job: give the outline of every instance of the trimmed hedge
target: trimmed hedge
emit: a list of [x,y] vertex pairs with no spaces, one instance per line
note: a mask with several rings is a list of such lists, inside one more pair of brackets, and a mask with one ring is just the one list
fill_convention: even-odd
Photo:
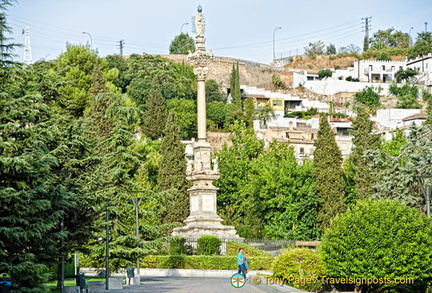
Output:
[[[325,268],[320,254],[307,248],[295,248],[284,253],[276,258],[273,269],[273,277],[282,279],[286,281],[288,285],[304,290],[316,292],[321,288],[324,282],[320,277],[325,276]],[[312,281],[304,283],[307,279]]]
[[[189,256],[185,255],[165,256],[154,255],[152,256],[146,256],[140,260],[140,264],[141,268],[158,268],[175,269],[173,268],[182,269],[198,269],[221,270],[237,270],[238,268],[235,256]],[[249,257],[248,260],[249,266],[251,270],[271,270],[274,261],[274,257]]]
[[247,244],[241,242],[233,241],[232,241],[227,243],[226,254],[228,256],[237,256],[239,248],[243,248],[244,252],[248,252],[249,259],[251,257],[273,257],[271,254],[259,249]]
[[197,243],[198,249],[198,254],[201,255],[219,255],[220,253],[221,240],[218,237],[214,236],[203,236],[198,239]]

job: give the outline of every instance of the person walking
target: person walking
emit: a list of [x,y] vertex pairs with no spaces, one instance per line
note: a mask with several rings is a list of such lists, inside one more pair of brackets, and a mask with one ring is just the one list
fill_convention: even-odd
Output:
[[239,248],[239,253],[238,251],[237,257],[238,273],[239,273],[243,274],[245,277],[244,266],[244,262],[243,249],[241,248]]
[[248,252],[245,252],[243,263],[243,267],[245,278],[246,276],[249,271],[248,258]]

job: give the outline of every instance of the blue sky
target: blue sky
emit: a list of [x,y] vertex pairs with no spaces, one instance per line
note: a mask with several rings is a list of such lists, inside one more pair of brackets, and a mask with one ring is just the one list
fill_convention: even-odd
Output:
[[[93,48],[98,50],[100,56],[119,54],[118,41],[124,40],[123,54],[168,54],[170,42],[181,30],[192,35],[192,17],[196,15],[196,7],[202,5],[206,24],[207,49],[212,50],[216,56],[232,57],[269,64],[273,57],[273,32],[275,37],[275,54],[277,58],[303,53],[303,49],[310,42],[322,41],[327,45],[332,42],[338,48],[352,44],[362,47],[364,35],[362,31],[362,18],[372,17],[370,36],[378,30],[391,28],[408,33],[412,26],[411,35],[415,40],[417,33],[424,31],[426,21],[428,30],[432,32],[432,0],[365,0],[361,1],[321,0],[298,1],[286,0],[251,0],[247,1],[229,0],[116,0],[19,0],[7,13],[9,26],[13,29],[13,38],[15,42],[24,44],[23,28],[27,25],[29,29],[32,48],[33,61],[44,59],[49,60],[57,58],[66,49],[66,43],[85,45],[90,42],[90,33]],[[22,61],[24,49],[16,49],[17,59]]]

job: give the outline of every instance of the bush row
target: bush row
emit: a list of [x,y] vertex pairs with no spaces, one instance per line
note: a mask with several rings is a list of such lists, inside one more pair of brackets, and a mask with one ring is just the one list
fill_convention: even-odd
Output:
[[227,243],[226,254],[228,256],[237,256],[239,248],[243,248],[244,252],[248,252],[249,257],[272,257],[272,255],[271,254],[245,243],[234,241]]
[[[235,256],[199,256],[177,255],[168,256],[155,255],[151,256],[147,256],[141,259],[140,264],[141,268],[146,268],[187,269],[198,269],[221,270],[237,270],[238,266],[237,265]],[[249,257],[249,266],[251,270],[271,270],[274,258],[272,257]]]

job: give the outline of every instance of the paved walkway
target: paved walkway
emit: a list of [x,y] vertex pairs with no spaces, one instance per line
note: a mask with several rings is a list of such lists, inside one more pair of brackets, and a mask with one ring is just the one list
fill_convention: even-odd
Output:
[[248,282],[241,288],[234,288],[231,284],[229,278],[215,278],[183,277],[141,277],[141,282],[139,286],[129,285],[125,286],[120,290],[109,290],[109,292],[116,293],[142,293],[146,292],[159,293],[163,293],[167,292],[171,293],[228,293],[232,292],[241,293],[261,293],[265,292],[260,289],[255,285],[249,282]]

